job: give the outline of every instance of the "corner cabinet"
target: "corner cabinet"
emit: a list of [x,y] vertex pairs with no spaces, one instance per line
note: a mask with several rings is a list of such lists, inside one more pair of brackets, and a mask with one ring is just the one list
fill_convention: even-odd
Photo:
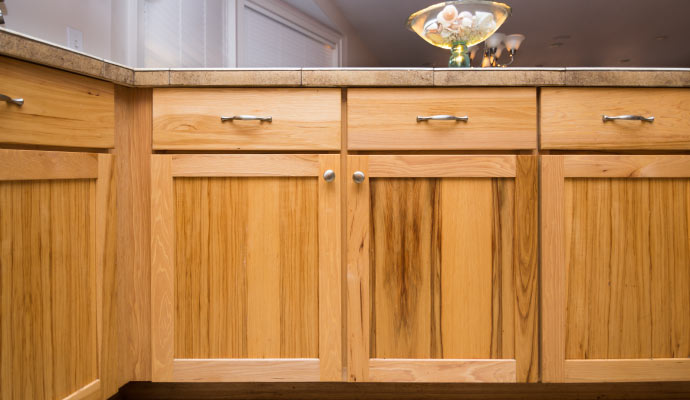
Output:
[[115,233],[115,210],[113,156],[106,154],[19,150],[0,150],[0,290],[2,323],[1,336],[1,398],[6,399],[100,399],[103,374],[112,372],[102,350],[111,347],[117,335],[112,332],[109,313],[114,303]]
[[541,173],[542,275],[543,288],[542,321],[543,330],[542,373],[544,382],[684,381],[690,380],[690,155],[548,155],[542,157]]
[[154,381],[342,381],[341,298],[340,155],[297,154],[158,154],[152,156],[152,242],[152,372]]
[[354,381],[406,382],[525,382],[538,380],[538,343],[537,158],[533,156],[499,155],[359,155],[348,157],[347,186],[347,345],[348,380]]

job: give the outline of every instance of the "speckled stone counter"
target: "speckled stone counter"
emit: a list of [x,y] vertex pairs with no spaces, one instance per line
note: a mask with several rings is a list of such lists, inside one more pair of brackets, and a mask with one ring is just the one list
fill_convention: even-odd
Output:
[[690,87],[690,68],[657,69],[623,68],[485,68],[459,69],[437,68],[322,68],[226,69],[138,69],[125,66],[20,34],[0,27],[0,54],[11,57],[106,80],[125,86],[158,87],[171,86],[292,87],[450,87],[473,86],[599,86],[632,87]]

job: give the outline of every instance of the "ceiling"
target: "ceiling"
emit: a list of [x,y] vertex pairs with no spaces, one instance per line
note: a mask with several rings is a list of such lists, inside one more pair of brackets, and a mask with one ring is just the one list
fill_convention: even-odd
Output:
[[[498,31],[508,34],[521,33],[527,36],[512,67],[690,67],[690,1],[684,0],[503,0],[513,8],[513,14]],[[419,0],[329,0],[337,6],[378,60],[380,67],[447,67],[449,52],[429,45],[415,34],[404,27],[409,14],[438,2]],[[289,2],[297,7],[305,0],[293,0]],[[354,65],[359,68],[372,65]]]

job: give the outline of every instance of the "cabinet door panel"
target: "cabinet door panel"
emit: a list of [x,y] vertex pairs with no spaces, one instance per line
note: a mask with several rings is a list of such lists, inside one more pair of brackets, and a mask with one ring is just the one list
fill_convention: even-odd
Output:
[[[513,325],[504,330],[503,323],[512,322],[513,304],[501,304],[504,276],[511,278],[505,282],[507,287],[512,285],[512,231],[514,181],[504,178],[396,178],[388,179],[372,178],[370,182],[371,198],[371,242],[370,277],[372,296],[371,357],[379,358],[503,358],[503,342],[512,343]],[[513,358],[512,349],[508,349],[504,358]]]
[[[551,352],[562,351],[557,364],[544,369],[546,381],[644,380],[672,380],[678,377],[669,370],[680,369],[690,373],[690,234],[688,220],[690,213],[690,179],[677,177],[684,172],[689,178],[690,156],[589,156],[592,165],[640,164],[638,176],[632,179],[627,172],[611,178],[609,168],[602,169],[600,178],[592,169],[584,175],[581,167],[573,169],[570,156],[550,156],[545,158],[544,168],[562,172],[558,176],[545,179],[544,223],[553,235],[545,235],[544,250],[554,254],[544,258],[545,300],[545,345]],[[660,160],[669,167],[659,169],[647,168],[652,163],[659,165]],[[556,313],[565,313],[561,323]],[[630,373],[615,373],[616,369]],[[584,156],[578,156],[581,163]]]
[[318,296],[317,199],[318,183],[316,177],[262,178],[231,178],[178,178],[174,180],[175,200],[176,263],[175,274],[175,307],[176,311],[175,358],[318,358]]
[[342,372],[340,313],[339,186],[338,181],[326,182],[319,176],[327,169],[337,170],[339,155],[158,155],[153,157],[152,232],[153,277],[152,281],[154,381],[249,381],[340,380]]
[[[0,265],[2,277],[0,292],[2,306],[1,391],[4,398],[61,399],[78,392],[94,397],[100,395],[102,326],[103,288],[103,271],[106,254],[106,233],[111,204],[111,156],[105,155],[1,150],[0,160],[21,160],[22,168],[32,169],[34,175],[29,181],[22,171],[15,178],[7,170],[0,181]],[[52,179],[57,170],[70,171],[69,163],[86,166],[73,177],[66,173],[58,179]]]
[[[370,176],[362,183],[348,183],[348,246],[349,367],[351,380],[408,381],[524,381],[536,379],[536,234],[516,233],[516,185],[523,185],[519,193],[532,199],[519,202],[524,206],[519,227],[527,231],[536,229],[536,159],[521,156],[516,168],[516,156],[360,156],[349,158],[349,174],[359,170]],[[515,354],[517,344],[528,350]],[[367,288],[366,296],[359,295]]]

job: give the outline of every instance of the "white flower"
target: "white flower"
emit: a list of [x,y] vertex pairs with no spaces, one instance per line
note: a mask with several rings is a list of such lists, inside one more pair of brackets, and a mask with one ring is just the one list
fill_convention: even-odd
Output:
[[437,22],[439,22],[442,26],[447,27],[451,25],[457,17],[458,13],[457,9],[452,5],[448,5],[438,14],[437,18]]
[[473,16],[470,12],[466,11],[462,11],[457,17],[458,19],[463,18],[467,18],[471,19]]
[[439,25],[435,22],[433,22],[425,27],[425,31],[428,33],[438,33],[439,29]]
[[475,20],[474,27],[482,32],[489,32],[493,30],[496,26],[496,24],[492,13],[477,12],[476,18]]

